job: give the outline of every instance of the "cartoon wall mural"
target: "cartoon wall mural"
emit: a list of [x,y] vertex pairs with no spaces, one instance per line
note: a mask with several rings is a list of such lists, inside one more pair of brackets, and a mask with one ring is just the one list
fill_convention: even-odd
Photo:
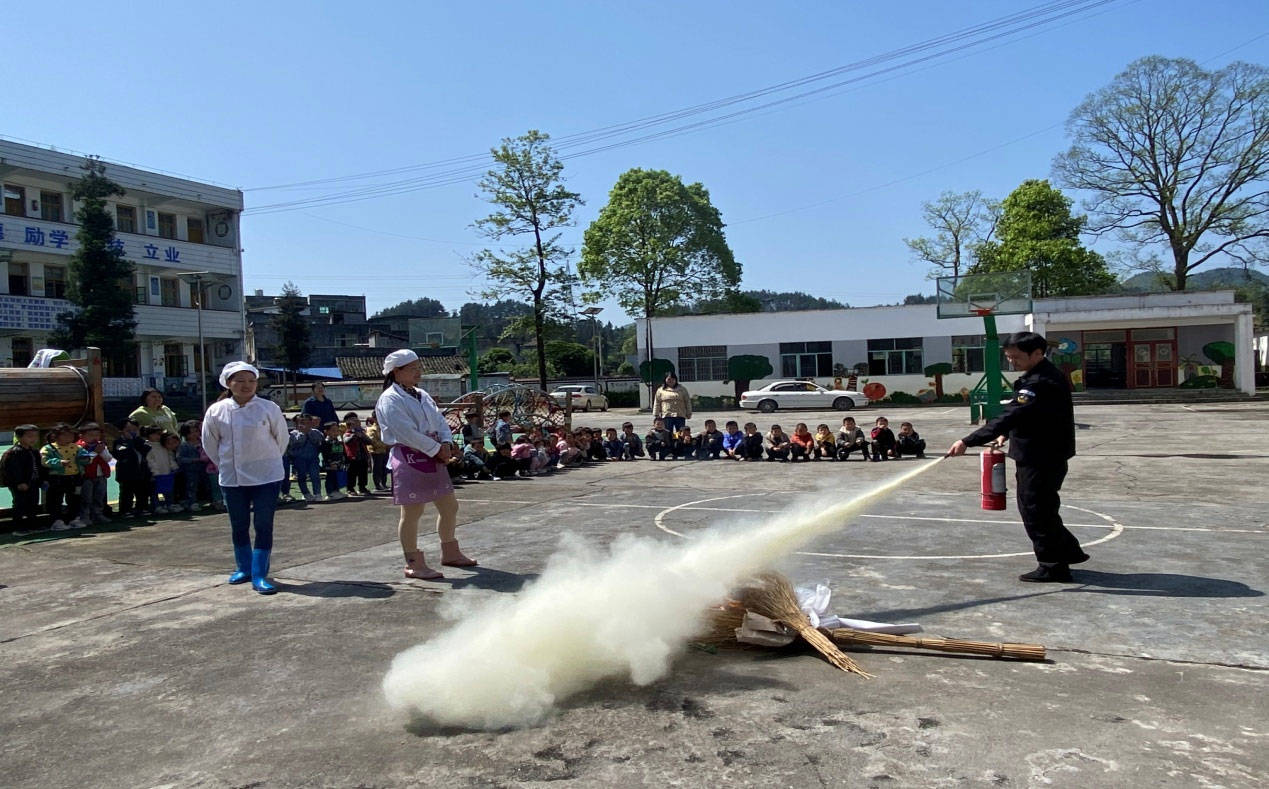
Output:
[[1051,361],[1066,375],[1073,391],[1084,391],[1084,380],[1083,371],[1084,359],[1079,340],[1069,336],[1061,336],[1053,345],[1056,351],[1051,357]]

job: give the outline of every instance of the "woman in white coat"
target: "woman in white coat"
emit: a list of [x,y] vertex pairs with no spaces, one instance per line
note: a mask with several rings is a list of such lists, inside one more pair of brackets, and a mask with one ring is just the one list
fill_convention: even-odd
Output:
[[[271,401],[256,396],[258,370],[247,362],[227,363],[219,378],[220,384],[228,390],[207,410],[202,427],[202,444],[208,456],[219,469],[218,475],[230,521],[236,569],[227,580],[232,585],[250,580],[254,589],[261,594],[273,594],[278,590],[267,578],[273,539],[273,525],[279,482],[283,477],[282,457],[289,444],[288,427],[279,407]],[[254,513],[255,543],[253,551],[250,531]]]
[[446,465],[451,459],[452,432],[431,396],[417,387],[422,370],[418,355],[405,348],[389,354],[383,363],[384,389],[375,406],[375,416],[380,428],[382,441],[391,447],[389,458],[394,503],[400,506],[398,534],[406,562],[404,573],[407,578],[434,580],[443,578],[443,574],[428,567],[418,546],[418,523],[428,502],[436,505],[442,565],[460,567],[476,566],[477,562],[462,554],[455,536],[458,504]]

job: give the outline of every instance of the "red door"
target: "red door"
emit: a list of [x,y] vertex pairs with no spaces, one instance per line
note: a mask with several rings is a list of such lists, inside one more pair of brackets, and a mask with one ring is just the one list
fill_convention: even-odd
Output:
[[1128,380],[1132,388],[1176,387],[1175,341],[1143,341],[1133,340],[1130,355],[1132,370]]

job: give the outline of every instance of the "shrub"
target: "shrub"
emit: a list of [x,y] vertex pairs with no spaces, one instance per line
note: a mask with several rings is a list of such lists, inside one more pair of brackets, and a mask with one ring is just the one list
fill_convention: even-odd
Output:
[[879,402],[901,405],[917,404],[921,402],[919,398],[909,393],[898,391],[890,392],[889,396]]
[[610,391],[606,393],[610,407],[637,407],[639,404],[639,393],[636,389],[626,391]]
[[1195,389],[1219,388],[1220,380],[1217,376],[1209,375],[1201,375],[1185,379],[1178,388]]

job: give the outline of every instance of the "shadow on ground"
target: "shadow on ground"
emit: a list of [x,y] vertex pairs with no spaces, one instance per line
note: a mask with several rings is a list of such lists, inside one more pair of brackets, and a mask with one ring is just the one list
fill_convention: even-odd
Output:
[[281,594],[293,594],[310,597],[329,598],[356,598],[379,599],[393,596],[397,591],[391,586],[383,583],[356,581],[325,581],[300,584],[283,582],[275,579],[274,583]]
[[456,577],[447,576],[441,583],[447,583],[454,589],[472,588],[503,592],[518,592],[529,582],[540,576],[536,573],[519,574],[478,566],[466,569],[473,573],[471,576]]

